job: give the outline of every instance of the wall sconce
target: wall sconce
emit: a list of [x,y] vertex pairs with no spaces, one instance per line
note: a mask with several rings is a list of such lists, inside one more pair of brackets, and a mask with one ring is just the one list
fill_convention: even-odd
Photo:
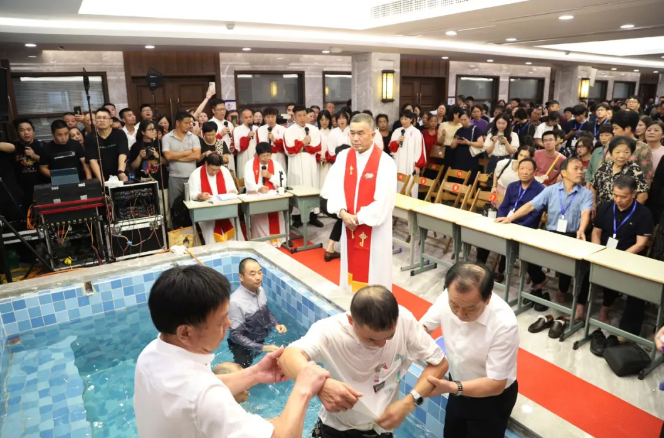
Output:
[[395,70],[382,70],[382,102],[394,102],[394,90]]
[[589,95],[590,83],[590,79],[588,78],[582,78],[580,82],[580,86],[579,97],[582,99],[587,99]]
[[278,90],[277,83],[276,81],[272,81],[270,84],[270,93],[272,98],[276,98],[278,94]]
[[329,94],[329,88],[327,85],[325,88],[325,96],[327,97]]

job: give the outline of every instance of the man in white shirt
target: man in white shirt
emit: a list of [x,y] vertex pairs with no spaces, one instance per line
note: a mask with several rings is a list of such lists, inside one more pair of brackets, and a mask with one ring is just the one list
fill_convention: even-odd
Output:
[[138,132],[137,120],[135,115],[130,108],[125,108],[120,111],[119,115],[124,124],[122,129],[127,136],[129,149],[136,141],[136,135]]
[[541,123],[537,128],[534,135],[535,143],[536,148],[542,149],[544,146],[542,137],[544,133],[548,131],[552,131],[555,129],[561,129],[559,124],[560,118],[560,113],[557,111],[550,111],[546,123]]
[[210,104],[213,116],[211,121],[217,124],[216,145],[216,150],[220,153],[226,149],[228,149],[230,156],[227,165],[228,169],[235,172],[235,163],[234,156],[236,152],[232,139],[233,124],[225,119],[226,113],[225,101],[221,99],[213,99]]
[[[279,364],[285,375],[292,378],[298,375],[302,367],[312,360],[323,365],[332,374],[321,390],[319,397],[323,405],[316,428],[321,437],[346,438],[361,436],[391,438],[392,433],[415,408],[423,403],[423,397],[429,397],[434,386],[426,379],[430,376],[440,378],[447,372],[448,366],[443,353],[430,336],[421,328],[412,314],[406,309],[398,305],[392,293],[382,286],[366,286],[353,296],[349,313],[343,313],[315,322],[304,337],[290,345],[279,360]],[[399,386],[413,361],[424,361],[429,364],[423,371],[413,390],[403,398],[399,400]]]
[[311,398],[319,392],[329,373],[312,363],[308,363],[297,377],[293,391],[281,415],[270,422],[258,416],[247,413],[232,397],[259,383],[270,384],[283,381],[284,377],[277,365],[282,349],[269,354],[257,364],[237,373],[215,376],[211,368],[211,362],[231,323],[228,314],[229,310],[230,284],[227,278],[213,269],[198,264],[184,267],[174,267],[161,274],[152,288],[148,302],[151,318],[159,333],[158,337],[145,348],[137,360],[135,375],[134,406],[138,433],[141,438],[172,438],[195,437],[220,438],[280,438],[302,436],[305,413]]
[[518,385],[516,378],[519,337],[517,319],[510,306],[501,298],[492,292],[494,282],[490,271],[483,265],[467,262],[459,262],[448,271],[445,278],[445,289],[420,321],[429,333],[442,325],[451,380],[428,379],[436,388],[430,396],[449,393],[444,430],[444,437],[487,438],[503,438],[510,415],[518,396]]

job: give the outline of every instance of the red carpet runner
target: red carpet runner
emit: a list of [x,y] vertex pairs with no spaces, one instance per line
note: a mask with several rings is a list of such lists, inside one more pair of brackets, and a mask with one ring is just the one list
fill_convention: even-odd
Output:
[[[658,438],[662,424],[662,420],[587,382],[539,357],[520,348],[518,359],[518,377],[520,393],[531,400],[589,434],[597,438]],[[291,255],[287,250],[282,251],[301,263],[334,283],[339,285],[339,275],[340,263],[338,259],[328,263],[324,261],[324,249],[309,250]],[[407,307],[418,319],[431,307],[429,302],[393,284],[393,292],[401,306]],[[295,246],[301,246],[301,240],[294,240]],[[656,395],[644,393],[643,397],[651,397]],[[434,336],[440,335],[439,330]]]

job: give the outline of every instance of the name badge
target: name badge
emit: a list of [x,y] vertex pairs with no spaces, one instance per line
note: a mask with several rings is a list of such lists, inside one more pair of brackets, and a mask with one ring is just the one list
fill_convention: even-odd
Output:
[[509,218],[514,215],[515,212],[514,209],[511,209],[508,213],[507,217]]
[[488,218],[493,219],[495,219],[497,216],[497,211],[495,210],[489,210],[488,213]]
[[563,233],[566,233],[567,231],[567,220],[564,219],[564,217],[562,217],[558,220],[557,224],[556,231]]
[[617,246],[619,241],[616,239],[612,237],[609,237],[608,242],[607,240],[606,247],[609,249],[617,249]]

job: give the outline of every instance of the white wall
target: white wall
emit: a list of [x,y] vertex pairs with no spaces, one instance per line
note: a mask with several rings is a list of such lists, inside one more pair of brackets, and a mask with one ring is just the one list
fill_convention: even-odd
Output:
[[551,68],[549,67],[532,66],[489,63],[482,63],[451,61],[449,69],[448,88],[448,98],[457,95],[456,90],[457,76],[499,76],[499,84],[498,99],[509,100],[509,81],[510,77],[520,77],[539,78],[544,79],[543,102],[547,101],[549,92]]
[[221,77],[221,97],[226,100],[236,100],[235,79],[235,70],[244,71],[248,70],[255,71],[305,71],[305,102],[303,102],[306,106],[317,105],[323,108],[323,71],[351,71],[351,56],[325,55],[259,54],[243,53],[220,53]]

